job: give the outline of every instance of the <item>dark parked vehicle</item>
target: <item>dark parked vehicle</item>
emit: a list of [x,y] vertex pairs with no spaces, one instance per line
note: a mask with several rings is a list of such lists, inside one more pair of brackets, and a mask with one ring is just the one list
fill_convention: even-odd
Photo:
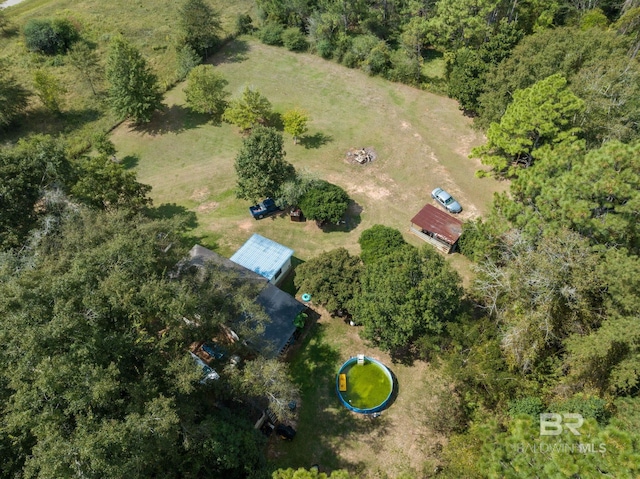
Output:
[[281,424],[279,424],[276,428],[276,432],[281,439],[292,441],[296,434],[295,428],[294,430],[293,427],[287,425]]
[[284,209],[285,208],[278,207],[273,199],[268,198],[263,201],[255,205],[249,207],[250,212],[255,219],[260,219]]
[[462,211],[460,204],[448,193],[444,190],[440,188],[436,188],[431,193],[432,197],[439,203],[448,211],[451,213],[458,213]]

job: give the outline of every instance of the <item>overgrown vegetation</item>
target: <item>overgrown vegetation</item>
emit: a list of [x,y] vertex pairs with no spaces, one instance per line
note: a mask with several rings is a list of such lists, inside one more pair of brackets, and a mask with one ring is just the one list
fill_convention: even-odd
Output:
[[[534,475],[619,476],[638,474],[640,440],[637,433],[640,278],[638,214],[640,210],[638,2],[601,2],[598,10],[589,2],[466,2],[439,0],[429,4],[401,3],[257,1],[257,36],[267,44],[319,54],[370,74],[425,87],[438,81],[425,74],[425,60],[437,50],[447,66],[446,89],[487,133],[487,144],[473,151],[491,168],[489,176],[511,179],[509,194],[498,195],[487,218],[466,223],[460,250],[475,263],[475,279],[466,291],[448,263],[430,249],[407,246],[398,230],[379,224],[361,233],[361,257],[338,248],[313,257],[299,268],[295,283],[331,312],[361,324],[362,337],[406,364],[423,359],[438,365],[443,382],[430,385],[434,403],[424,411],[424,423],[450,439],[439,457],[443,477],[518,477]],[[236,158],[237,197],[254,201],[270,196],[302,209],[307,219],[341,225],[351,201],[343,187],[295,169],[285,158],[282,135],[271,104],[257,89],[247,88],[227,105],[226,81],[210,66],[196,66],[222,43],[220,14],[204,0],[162,7],[167,18],[141,30],[118,23],[117,15],[104,15],[106,27],[85,11],[16,14],[14,36],[6,13],[0,10],[3,56],[0,77],[0,125],[7,142],[43,128],[64,137],[31,136],[1,149],[0,311],[2,350],[0,443],[2,476],[59,477],[78,475],[126,477],[139,475],[253,477],[267,476],[261,441],[246,420],[245,405],[269,396],[273,408],[287,417],[286,398],[297,393],[280,364],[256,361],[216,385],[203,387],[184,347],[234,316],[253,314],[246,284],[215,269],[171,279],[166,274],[185,253],[182,220],[160,220],[148,196],[150,190],[119,162],[104,133],[119,117],[144,127],[162,107],[162,90],[188,75],[187,102],[194,111],[209,115],[215,124],[224,118],[248,134]],[[557,443],[539,434],[539,413],[580,413],[586,420],[580,432],[598,449],[592,455],[534,453]],[[291,109],[282,116],[284,130],[297,140],[308,131],[308,114]],[[234,16],[234,32],[253,32],[253,21],[244,11]],[[312,471],[280,470],[274,477],[322,477]],[[578,438],[564,434],[565,445],[578,446]],[[213,407],[212,396],[226,404]],[[114,3],[116,8],[145,8]]]

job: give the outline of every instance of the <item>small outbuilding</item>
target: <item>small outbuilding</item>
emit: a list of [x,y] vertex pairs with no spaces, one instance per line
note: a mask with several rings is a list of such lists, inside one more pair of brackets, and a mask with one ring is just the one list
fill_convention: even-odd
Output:
[[417,236],[448,254],[455,250],[458,240],[462,233],[462,222],[449,214],[437,208],[430,204],[426,204],[411,220],[410,231]]
[[253,234],[238,251],[231,256],[231,261],[264,277],[272,284],[276,285],[284,278],[291,268],[291,261],[294,251],[291,249],[258,234]]

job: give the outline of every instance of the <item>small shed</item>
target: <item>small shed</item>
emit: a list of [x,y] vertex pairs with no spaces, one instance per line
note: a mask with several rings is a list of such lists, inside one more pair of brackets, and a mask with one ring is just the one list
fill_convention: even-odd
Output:
[[291,261],[294,251],[291,249],[258,234],[253,234],[238,251],[231,256],[230,260],[264,277],[272,284],[277,285],[286,275],[291,268]]
[[458,240],[462,233],[462,222],[449,214],[437,208],[430,204],[426,204],[411,220],[411,224],[410,231],[417,236],[441,250],[447,253],[451,253],[455,249]]

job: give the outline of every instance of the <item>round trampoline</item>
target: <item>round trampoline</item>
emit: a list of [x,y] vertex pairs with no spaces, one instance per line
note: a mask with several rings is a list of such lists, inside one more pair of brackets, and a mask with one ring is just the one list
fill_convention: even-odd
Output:
[[336,389],[338,396],[345,407],[354,412],[364,414],[370,414],[380,412],[388,406],[393,392],[393,378],[388,368],[378,361],[372,358],[361,355],[349,359],[341,366],[336,379]]

